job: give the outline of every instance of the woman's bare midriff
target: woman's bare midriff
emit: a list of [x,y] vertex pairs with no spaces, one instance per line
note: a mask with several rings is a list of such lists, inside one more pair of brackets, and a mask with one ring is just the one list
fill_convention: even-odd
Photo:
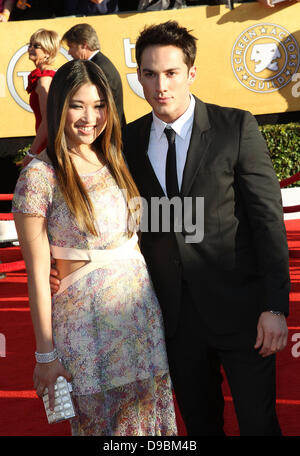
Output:
[[58,272],[58,279],[61,280],[73,272],[89,263],[89,261],[76,260],[72,260],[56,259],[56,268]]
[[[58,274],[58,279],[61,280],[73,272],[77,270],[86,265],[90,261],[76,260],[72,260],[56,259],[56,267]],[[140,251],[139,247],[137,244],[134,248],[138,251]]]

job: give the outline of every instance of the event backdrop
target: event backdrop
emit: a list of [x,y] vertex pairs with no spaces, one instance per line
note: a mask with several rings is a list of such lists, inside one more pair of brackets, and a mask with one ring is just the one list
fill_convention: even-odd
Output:
[[[34,135],[34,119],[28,103],[28,96],[26,89],[28,73],[33,70],[33,65],[28,59],[26,46],[32,33],[39,28],[54,29],[61,35],[74,24],[88,22],[96,29],[99,36],[102,52],[110,58],[120,72],[124,89],[124,101],[126,117],[130,121],[150,110],[144,99],[141,87],[137,80],[134,50],[136,37],[145,24],[159,23],[173,18],[193,32],[198,39],[197,78],[193,86],[193,93],[205,101],[249,110],[254,114],[262,114],[300,110],[300,56],[299,52],[300,40],[300,3],[286,4],[270,9],[265,8],[257,3],[237,4],[231,11],[224,6],[200,6],[176,10],[88,17],[70,17],[39,21],[29,21],[2,23],[0,27],[0,137],[17,137]],[[55,63],[56,69],[70,58],[63,47]]]

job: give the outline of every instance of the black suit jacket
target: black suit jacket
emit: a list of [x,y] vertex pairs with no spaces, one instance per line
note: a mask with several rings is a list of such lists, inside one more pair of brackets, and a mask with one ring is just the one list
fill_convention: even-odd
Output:
[[126,124],[124,112],[123,101],[123,91],[121,79],[120,75],[118,71],[111,61],[103,54],[99,51],[93,56],[91,60],[101,68],[105,75],[109,83],[114,99],[122,127]]
[[[167,336],[172,336],[178,323],[182,280],[186,281],[205,323],[215,334],[222,335],[255,330],[260,312],[267,310],[279,310],[288,314],[290,281],[287,243],[279,184],[271,162],[265,142],[258,129],[256,119],[248,112],[204,103],[196,99],[194,122],[182,182],[181,197],[204,197],[204,238],[198,243],[186,243],[186,231],[176,232],[142,232],[141,246],[162,308]],[[147,155],[152,116],[149,114],[127,125],[124,131],[124,151],[127,162],[142,196],[147,202],[147,207],[151,208],[151,198],[165,196],[157,179]],[[190,216],[195,217],[195,206],[189,205]]]

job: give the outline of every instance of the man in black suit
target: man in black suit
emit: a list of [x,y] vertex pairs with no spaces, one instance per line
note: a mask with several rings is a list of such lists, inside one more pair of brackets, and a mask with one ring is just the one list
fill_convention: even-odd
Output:
[[122,127],[126,124],[123,105],[123,91],[121,79],[119,72],[110,60],[104,54],[100,52],[100,46],[97,34],[94,28],[90,24],[76,24],[64,34],[62,41],[65,41],[69,49],[69,54],[75,59],[84,59],[91,60],[101,68],[105,75],[109,83],[114,99]]
[[[287,342],[287,320],[289,301],[289,271],[288,252],[279,185],[265,144],[253,116],[248,112],[204,103],[189,93],[196,76],[195,60],[196,48],[195,38],[185,28],[172,21],[165,23],[145,28],[136,42],[136,56],[139,80],[143,87],[145,97],[153,109],[151,113],[127,125],[124,132],[124,151],[128,165],[145,202],[145,216],[149,223],[142,225],[141,248],[146,259],[164,316],[167,349],[171,375],[177,400],[189,435],[223,435],[223,401],[220,366],[223,365],[231,389],[241,435],[281,435],[275,409],[275,353],[284,348]],[[162,212],[167,209],[166,201],[179,201],[183,205],[179,211],[174,211],[170,230],[164,228],[160,221],[158,229],[154,229],[157,213],[153,209],[158,198],[162,201]],[[165,126],[175,130],[175,151],[172,141],[168,142]],[[183,229],[175,228],[181,215]],[[204,218],[200,203],[204,197]]]

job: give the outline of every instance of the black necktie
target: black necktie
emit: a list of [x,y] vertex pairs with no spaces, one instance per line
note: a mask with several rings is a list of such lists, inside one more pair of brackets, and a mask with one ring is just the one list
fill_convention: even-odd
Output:
[[176,135],[175,131],[171,128],[165,128],[164,132],[165,132],[168,142],[168,148],[166,164],[166,186],[167,194],[170,199],[175,196],[179,196],[179,189],[177,175],[176,156],[175,139]]

